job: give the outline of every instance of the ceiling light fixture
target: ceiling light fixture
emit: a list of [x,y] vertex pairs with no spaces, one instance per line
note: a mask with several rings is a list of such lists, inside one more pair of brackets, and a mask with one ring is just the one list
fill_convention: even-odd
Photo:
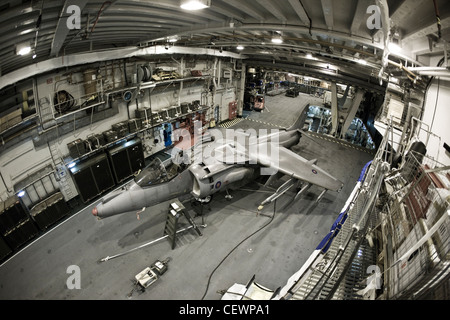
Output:
[[356,61],[358,62],[358,63],[362,65],[367,65],[367,61],[363,59],[360,59]]
[[35,31],[35,29],[27,29],[25,30],[20,32],[20,35],[26,35],[27,34]]
[[312,53],[307,53],[305,56],[306,59],[310,60],[319,61],[319,59],[315,57],[314,57]]
[[245,49],[244,48],[242,45],[238,45],[236,48],[236,49],[241,50]]
[[18,55],[25,56],[23,55],[28,55],[31,51],[31,47],[26,47],[22,48],[22,49],[18,51]]
[[391,42],[388,44],[388,48],[390,52],[395,53],[400,53],[402,49],[401,48],[399,45],[393,42]]
[[21,56],[28,55],[30,52],[31,54],[31,49],[30,45],[26,43],[24,43],[16,45],[16,54]]
[[180,6],[182,9],[192,11],[199,10],[207,8],[211,6],[211,0],[181,0],[180,5]]
[[279,36],[274,36],[272,39],[272,43],[277,44],[282,44],[283,42],[283,37],[282,39],[281,35]]

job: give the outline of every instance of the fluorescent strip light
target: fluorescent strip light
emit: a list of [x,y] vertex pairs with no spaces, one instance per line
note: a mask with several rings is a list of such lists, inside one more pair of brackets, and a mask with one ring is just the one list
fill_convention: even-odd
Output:
[[68,167],[70,169],[74,167],[75,167],[76,163],[73,162],[69,164]]
[[210,7],[210,0],[182,0],[180,6],[181,8],[185,10],[192,11],[204,9]]

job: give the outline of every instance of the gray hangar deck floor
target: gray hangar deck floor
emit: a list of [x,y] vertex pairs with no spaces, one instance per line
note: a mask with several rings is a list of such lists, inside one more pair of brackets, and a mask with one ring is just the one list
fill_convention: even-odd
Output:
[[[166,239],[130,253],[102,263],[97,262],[102,258],[124,252],[163,236],[164,225],[170,202],[162,203],[146,210],[138,219],[134,212],[98,221],[92,215],[93,203],[70,217],[31,243],[0,266],[0,299],[63,300],[144,300],[199,300],[205,295],[205,300],[216,300],[222,298],[218,291],[227,289],[235,283],[246,284],[255,274],[257,283],[273,290],[285,285],[289,277],[300,268],[329,230],[352,190],[364,165],[373,158],[372,154],[325,136],[305,135],[293,150],[308,160],[318,158],[317,165],[326,170],[346,184],[340,193],[328,192],[319,203],[314,202],[322,191],[314,186],[295,203],[290,203],[293,193],[288,193],[277,199],[275,217],[271,220],[274,209],[274,204],[266,205],[261,214],[257,216],[257,206],[274,191],[258,181],[253,182],[238,191],[231,192],[233,199],[227,200],[224,193],[215,196],[204,216],[206,228],[200,228],[204,236],[199,236],[191,229],[179,235],[176,247],[172,250],[170,242]],[[267,128],[288,127],[293,123],[307,103],[321,105],[321,100],[305,95],[294,98],[282,96],[267,97],[268,108],[264,113],[252,112],[248,118],[235,124],[233,128]],[[157,260],[161,260],[171,257],[167,272],[143,293],[134,293],[131,299],[127,296],[132,289],[134,276]],[[68,289],[67,281],[73,272],[68,272],[68,266],[78,266],[80,271],[81,289]],[[266,224],[265,228],[244,242],[226,258],[210,279],[211,273],[236,245]],[[201,224],[201,217],[195,217],[196,224]],[[187,226],[187,221],[181,217],[181,222]],[[206,293],[209,278],[209,287]]]

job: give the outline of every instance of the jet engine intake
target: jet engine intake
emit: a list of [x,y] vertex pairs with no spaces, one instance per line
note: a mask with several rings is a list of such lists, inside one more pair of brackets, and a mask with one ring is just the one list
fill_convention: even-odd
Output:
[[194,177],[192,194],[195,198],[202,199],[228,188],[233,184],[243,181],[252,176],[254,170],[252,168],[242,167],[231,167],[229,170],[220,172],[216,175],[213,173],[209,172],[208,168],[200,166],[192,166],[190,170]]

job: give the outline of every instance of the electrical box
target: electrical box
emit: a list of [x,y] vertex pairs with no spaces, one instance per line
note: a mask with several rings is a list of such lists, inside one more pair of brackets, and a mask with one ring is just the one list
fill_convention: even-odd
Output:
[[237,118],[237,102],[234,101],[234,102],[229,103],[229,120],[232,120]]
[[150,267],[153,271],[154,269],[158,275],[162,275],[167,271],[168,267],[167,268],[167,263],[162,262],[158,260]]
[[224,70],[223,73],[223,77],[226,79],[231,79],[232,77],[232,71],[230,70]]
[[155,272],[152,271],[150,267],[145,268],[145,269],[135,276],[136,281],[144,288],[147,288],[157,280],[158,278]]
[[162,261],[158,260],[151,265],[151,266],[146,268],[139,273],[135,276],[137,283],[145,289],[147,288],[157,280],[158,280],[158,275],[160,276],[164,274],[167,270],[168,269],[167,265],[167,261]]

